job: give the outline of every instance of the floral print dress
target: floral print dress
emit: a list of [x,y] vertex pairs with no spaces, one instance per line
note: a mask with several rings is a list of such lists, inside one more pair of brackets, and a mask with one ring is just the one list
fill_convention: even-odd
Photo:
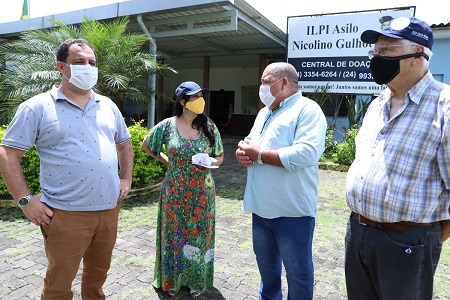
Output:
[[162,185],[158,214],[156,244],[156,255],[153,286],[164,290],[178,292],[183,285],[200,293],[206,290],[207,286],[213,286],[214,266],[215,229],[215,184],[210,170],[199,172],[191,163],[192,156],[198,153],[207,153],[210,157],[220,156],[223,152],[223,147],[220,135],[216,127],[214,128],[215,144],[211,145],[207,136],[203,133],[196,140],[189,140],[182,137],[176,127],[176,118],[172,117],[162,121],[152,128],[144,141],[152,152],[160,154],[165,146],[169,163],[167,172]]

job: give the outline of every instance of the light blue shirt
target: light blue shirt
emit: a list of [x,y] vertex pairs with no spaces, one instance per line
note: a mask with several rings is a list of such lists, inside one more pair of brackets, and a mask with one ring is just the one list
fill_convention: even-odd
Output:
[[23,150],[27,150],[36,145],[40,160],[40,167],[41,201],[54,208],[70,211],[94,211],[110,209],[116,207],[119,194],[118,160],[116,146],[129,140],[130,136],[122,115],[113,101],[106,97],[93,93],[91,98],[84,110],[64,96],[57,88],[53,87],[51,91],[36,96],[22,103],[8,128],[2,141],[3,145]]
[[325,117],[321,109],[317,103],[303,96],[300,91],[281,102],[279,108],[273,111],[266,107],[259,111],[250,134],[246,138],[258,144],[264,150],[276,150],[283,165],[282,167],[265,164],[260,165],[256,163],[247,168],[247,181],[243,204],[244,210],[265,218],[316,216],[318,192],[318,161],[324,150],[326,129],[327,125]]

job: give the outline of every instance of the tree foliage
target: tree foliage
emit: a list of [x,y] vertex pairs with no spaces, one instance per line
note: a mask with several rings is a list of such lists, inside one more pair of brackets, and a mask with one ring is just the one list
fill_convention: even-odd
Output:
[[56,67],[56,52],[60,44],[68,38],[83,38],[95,49],[99,71],[99,77],[97,85],[93,88],[95,92],[110,97],[121,108],[123,102],[136,103],[147,103],[151,92],[148,87],[148,75],[158,73],[162,73],[166,70],[176,72],[168,66],[159,62],[156,58],[156,53],[143,52],[144,45],[150,38],[144,35],[127,32],[129,17],[123,17],[107,23],[86,19],[78,26],[65,24],[56,20],[51,21],[57,27],[47,30],[35,30],[23,32],[19,39],[0,43],[0,60],[5,62],[0,68],[0,119],[4,124],[10,120],[19,104],[35,95],[50,90],[53,85],[60,83],[61,77]]

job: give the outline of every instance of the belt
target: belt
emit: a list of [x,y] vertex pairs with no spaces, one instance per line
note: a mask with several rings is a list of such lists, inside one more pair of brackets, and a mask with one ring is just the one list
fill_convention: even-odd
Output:
[[405,221],[398,222],[392,223],[383,223],[371,220],[355,212],[352,212],[351,214],[357,221],[358,219],[359,224],[370,227],[382,229],[391,231],[400,232],[404,232],[409,227],[422,227],[433,226],[439,222],[423,223],[417,223]]

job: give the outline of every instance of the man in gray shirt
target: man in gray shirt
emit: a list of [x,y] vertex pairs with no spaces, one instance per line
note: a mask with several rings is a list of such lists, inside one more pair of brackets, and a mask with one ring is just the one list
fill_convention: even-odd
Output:
[[[22,103],[7,130],[0,146],[0,171],[11,194],[25,215],[36,225],[41,226],[48,263],[41,299],[72,299],[73,294],[71,288],[72,282],[83,258],[83,269],[81,291],[83,299],[105,299],[102,287],[106,279],[117,234],[117,227],[120,204],[131,188],[133,160],[133,150],[129,133],[122,116],[116,105],[108,98],[92,92],[92,87],[97,83],[98,71],[96,65],[96,56],[92,47],[83,40],[70,39],[62,43],[58,49],[56,66],[62,76],[62,83],[48,92],[36,96]],[[20,163],[21,156],[35,144],[40,160],[40,175],[41,193],[32,196],[24,178]]]

